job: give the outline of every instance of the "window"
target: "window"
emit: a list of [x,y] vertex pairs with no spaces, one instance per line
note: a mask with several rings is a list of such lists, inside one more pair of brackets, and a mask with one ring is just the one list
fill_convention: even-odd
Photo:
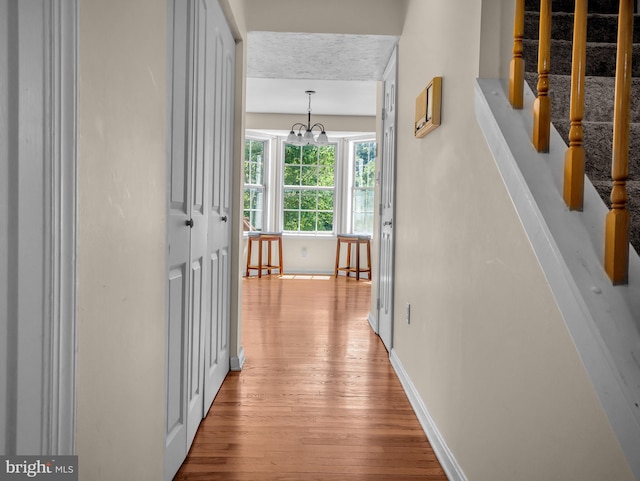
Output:
[[245,144],[244,177],[244,214],[245,222],[249,222],[250,226],[256,230],[263,230],[263,219],[265,195],[264,166],[265,149],[267,142],[262,140],[246,139]]
[[359,234],[373,234],[374,211],[375,162],[376,154],[376,142],[372,141],[353,142],[352,198],[351,221],[351,232]]
[[334,228],[335,170],[336,145],[316,146],[312,145],[300,146],[284,144],[283,197],[283,227],[285,232],[326,233],[332,233]]

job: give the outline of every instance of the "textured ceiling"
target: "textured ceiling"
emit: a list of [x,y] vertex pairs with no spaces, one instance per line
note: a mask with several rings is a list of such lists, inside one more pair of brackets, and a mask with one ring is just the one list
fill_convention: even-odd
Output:
[[382,79],[383,72],[397,39],[393,36],[368,35],[323,34],[257,32],[249,32],[248,39],[247,77],[266,78],[375,81]]
[[388,60],[397,41],[395,36],[259,32],[250,32],[248,36],[247,71],[247,112],[306,113],[307,99],[304,90],[314,90],[318,93],[312,97],[312,111],[318,114],[349,115],[375,115],[376,91],[376,82],[381,79]]

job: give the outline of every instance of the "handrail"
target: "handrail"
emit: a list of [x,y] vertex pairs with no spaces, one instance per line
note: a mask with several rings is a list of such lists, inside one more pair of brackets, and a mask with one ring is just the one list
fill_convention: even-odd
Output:
[[534,115],[533,136],[533,144],[538,152],[548,152],[549,148],[550,132],[551,104],[549,92],[550,51],[551,39],[551,0],[541,0],[539,32],[538,69],[538,82],[537,86],[538,96],[534,102],[533,111]]
[[570,210],[582,210],[583,206],[584,192],[585,153],[583,145],[583,127],[582,122],[584,114],[586,49],[587,33],[587,0],[576,0],[575,4],[572,58],[570,113],[571,126],[569,133],[569,146],[565,158],[563,196],[566,203]]
[[606,218],[605,237],[605,253],[604,260],[605,270],[614,284],[623,284],[628,282],[629,237],[629,226],[630,220],[627,203],[626,181],[628,177],[629,134],[630,126],[630,109],[632,74],[633,22],[633,0],[620,0],[620,7],[618,25],[613,134],[612,170],[613,187],[611,195],[611,208]]
[[513,57],[510,63],[509,94],[509,101],[514,109],[523,109],[524,85],[524,71],[525,67],[523,55],[524,19],[525,0],[516,0],[514,23],[514,28]]

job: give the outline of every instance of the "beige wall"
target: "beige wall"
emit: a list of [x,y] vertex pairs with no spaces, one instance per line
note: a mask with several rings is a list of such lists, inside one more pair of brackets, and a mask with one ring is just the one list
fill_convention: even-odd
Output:
[[[477,125],[473,108],[474,79],[480,74],[493,76],[505,72],[504,52],[510,49],[480,27],[504,30],[506,12],[493,23],[487,9],[510,11],[510,1],[465,2],[410,0],[399,52],[398,179],[396,229],[396,283],[394,348],[447,443],[470,481],[563,479],[568,480],[632,479],[630,471],[593,391]],[[83,480],[156,480],[162,477],[164,398],[165,263],[166,77],[166,2],[162,0],[80,0],[78,294],[78,445]],[[421,140],[412,138],[412,122],[415,96],[435,74],[444,76],[443,125]],[[222,6],[238,16],[233,22],[237,40],[243,37],[246,28],[296,30],[283,16],[258,16],[267,2],[250,0],[246,23],[243,17],[244,1],[226,0]],[[404,14],[405,2],[376,2],[389,26],[385,34],[399,34],[393,11]],[[319,11],[317,19],[339,31],[358,34],[351,28]],[[242,112],[244,82],[240,79],[236,112]],[[244,124],[238,117],[236,146],[242,146]],[[345,2],[334,0],[312,4],[339,9]],[[406,302],[411,302],[412,324],[403,323]],[[301,2],[279,0],[273,4],[301,9]],[[235,187],[241,189],[241,170],[236,156]],[[235,346],[242,344],[237,325]],[[247,53],[241,41],[237,51]]]
[[80,466],[80,479],[88,481],[137,480],[162,480],[163,458],[165,293],[166,141],[166,0],[79,0],[79,39],[78,266],[78,318],[77,449]]
[[[481,35],[480,27],[500,30],[505,23],[499,16],[493,21],[481,12],[481,2],[463,2],[411,0],[399,49],[399,83],[397,179],[396,260],[394,349],[416,387],[426,407],[469,481],[632,479],[632,475],[587,376],[477,124],[474,112],[474,80],[479,74],[479,57],[483,53],[483,74],[504,73],[505,60],[486,59],[492,49],[496,56],[509,48],[496,48],[494,35]],[[443,75],[442,125],[420,141],[411,134],[416,96],[432,77]],[[503,4],[508,12],[510,0],[483,2],[493,9]],[[405,303],[411,303],[411,325],[404,323]],[[425,19],[431,19],[428,32],[425,36]],[[481,39],[493,46],[480,48]]]

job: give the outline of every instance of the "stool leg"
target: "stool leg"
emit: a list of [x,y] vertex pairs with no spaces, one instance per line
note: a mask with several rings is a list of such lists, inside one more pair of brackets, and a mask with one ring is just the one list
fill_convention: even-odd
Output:
[[355,243],[356,247],[356,280],[359,281],[360,277],[360,246],[361,248],[359,240]]
[[334,274],[337,279],[338,276],[338,269],[339,265],[340,251],[341,243],[340,239],[337,239],[336,255],[335,266]]
[[[346,266],[349,268],[351,268],[351,256],[352,244],[351,242],[347,242],[347,257]],[[347,270],[346,272],[348,278],[350,275],[350,270]]]
[[284,275],[283,265],[282,246],[282,238],[280,237],[277,242],[278,242],[278,247],[279,263],[280,275]]
[[249,267],[252,255],[252,245],[253,241],[250,237],[246,240],[248,240],[247,260],[246,267],[246,274],[245,272],[246,277],[249,277]]
[[272,241],[268,239],[268,247],[267,266],[267,271],[270,276],[272,273]]
[[372,278],[371,271],[371,252],[370,241],[368,238],[366,242],[367,254],[367,264],[369,280],[373,279]]
[[262,266],[263,250],[262,239],[257,240],[259,244],[258,263],[258,277],[261,278],[262,274]]

